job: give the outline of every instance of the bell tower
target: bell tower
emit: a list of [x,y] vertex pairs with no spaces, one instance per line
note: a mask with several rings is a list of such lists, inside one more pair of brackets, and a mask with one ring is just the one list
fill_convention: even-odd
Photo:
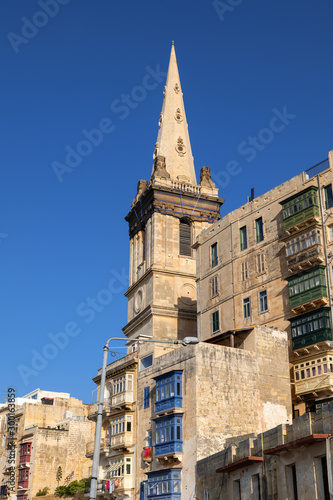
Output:
[[129,287],[126,293],[128,300],[128,323],[122,330],[130,340],[142,336],[163,339],[181,339],[187,336],[196,336],[196,266],[195,251],[192,247],[199,233],[220,218],[220,208],[224,201],[218,197],[218,191],[210,176],[210,169],[206,167],[201,168],[200,183],[197,183],[176,57],[174,43],[172,46],[162,109],[158,125],[158,133],[153,156],[153,165],[150,181],[139,180],[137,192],[130,210],[125,219],[129,224],[130,247]]

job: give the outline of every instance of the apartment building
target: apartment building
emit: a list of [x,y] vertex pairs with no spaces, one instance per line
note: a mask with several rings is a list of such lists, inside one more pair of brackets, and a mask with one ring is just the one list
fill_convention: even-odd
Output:
[[332,299],[333,211],[332,213],[333,150],[327,160],[265,193],[226,215],[200,234],[195,245],[197,252],[198,322],[198,335],[201,340],[216,338],[222,340],[231,334],[235,345],[241,342],[242,332],[252,325],[274,326],[289,333],[290,360],[292,367],[291,379],[295,417],[307,409],[315,411],[316,405],[331,399],[333,395]]
[[[17,494],[18,500],[31,500],[38,490],[47,486],[52,494],[58,485],[56,475],[59,465],[62,470],[62,483],[89,477],[90,460],[85,456],[87,443],[93,439],[95,429],[95,425],[87,419],[89,406],[74,398],[67,393],[58,393],[38,389],[21,398],[15,398],[15,435],[9,432],[9,417],[8,404],[1,405],[0,412],[0,481],[2,496]],[[14,492],[12,487],[15,483]]]

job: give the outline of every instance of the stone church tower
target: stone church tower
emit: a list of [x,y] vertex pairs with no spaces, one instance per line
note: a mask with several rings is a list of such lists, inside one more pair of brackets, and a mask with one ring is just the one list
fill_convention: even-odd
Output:
[[128,300],[128,321],[123,330],[128,338],[150,337],[158,339],[181,339],[187,336],[196,336],[196,268],[195,251],[192,246],[201,231],[220,218],[220,208],[224,200],[218,198],[218,191],[210,176],[210,169],[206,167],[201,168],[200,183],[197,183],[185,111],[174,46],[172,46],[163,103],[158,125],[159,129],[154,151],[152,172],[149,182],[141,179],[138,183],[138,189],[129,213],[125,218],[129,225],[130,247],[129,287],[126,293]]

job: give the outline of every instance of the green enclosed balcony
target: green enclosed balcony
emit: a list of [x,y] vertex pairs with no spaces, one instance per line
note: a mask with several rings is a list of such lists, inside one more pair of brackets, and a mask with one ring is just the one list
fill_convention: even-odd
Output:
[[329,308],[322,308],[314,312],[305,314],[291,320],[291,326],[292,344],[293,350],[295,350],[327,340],[332,340],[332,332],[330,318],[330,312]]
[[290,306],[293,312],[297,313],[306,312],[306,309],[313,309],[327,304],[326,270],[325,266],[317,266],[294,276],[287,278],[289,291],[289,296]]
[[295,226],[301,225],[302,228],[308,220],[310,223],[314,218],[319,217],[320,211],[318,201],[318,195],[317,193],[318,189],[315,185],[310,187],[281,202],[283,213],[283,217],[284,229],[287,230]]

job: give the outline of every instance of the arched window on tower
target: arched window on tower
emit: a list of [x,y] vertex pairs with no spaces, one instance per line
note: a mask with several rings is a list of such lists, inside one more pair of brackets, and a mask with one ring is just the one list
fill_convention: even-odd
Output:
[[187,256],[191,256],[192,254],[192,247],[191,249],[192,241],[192,228],[189,220],[187,219],[181,219],[179,225],[179,251],[180,255]]

